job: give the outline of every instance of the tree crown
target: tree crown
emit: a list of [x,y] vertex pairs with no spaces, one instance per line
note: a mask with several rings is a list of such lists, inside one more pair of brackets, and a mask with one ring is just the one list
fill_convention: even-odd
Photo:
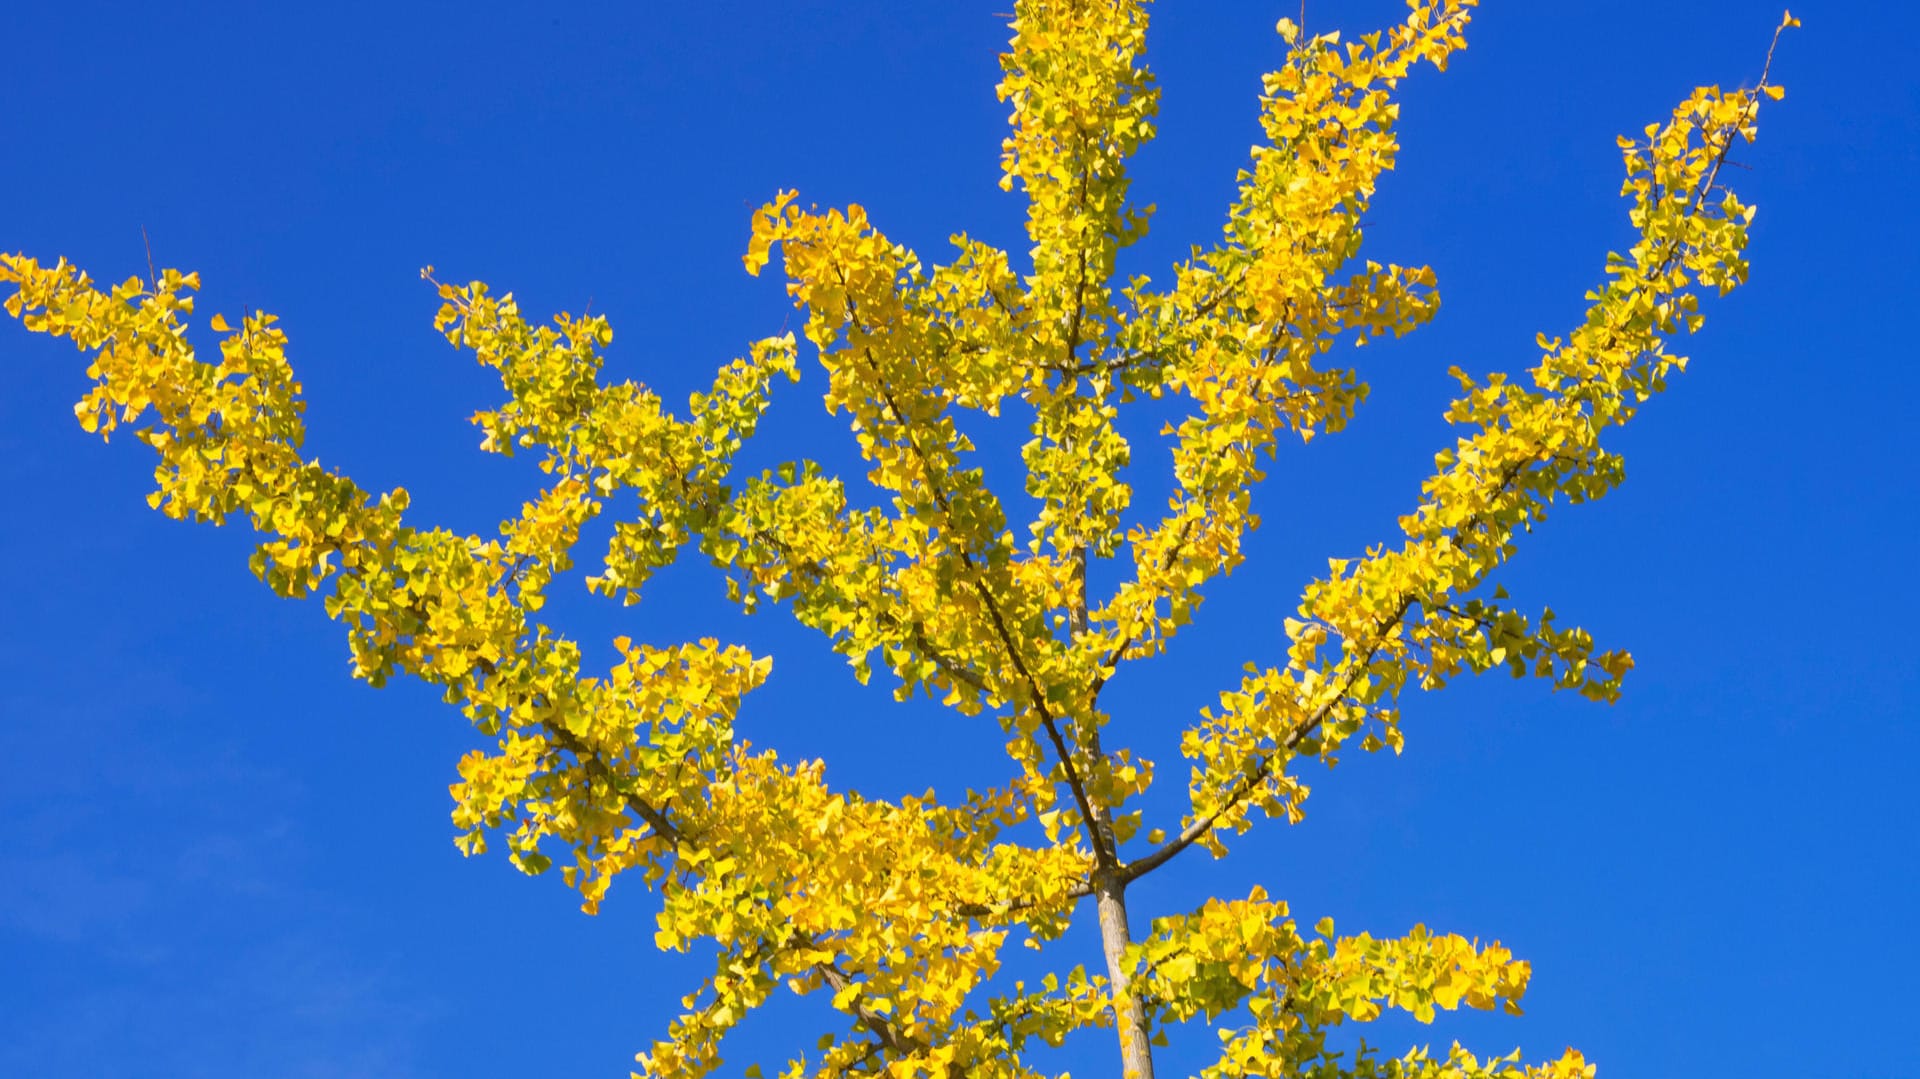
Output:
[[[1391,542],[1330,563],[1286,623],[1290,647],[1222,694],[1181,737],[1190,807],[1180,821],[1147,822],[1137,802],[1155,781],[1155,763],[1104,741],[1103,693],[1120,668],[1162,653],[1259,525],[1250,496],[1285,440],[1340,432],[1368,392],[1336,347],[1414,331],[1439,310],[1433,271],[1362,258],[1364,214],[1396,154],[1402,80],[1462,49],[1473,0],[1412,0],[1405,22],[1352,43],[1281,20],[1289,59],[1262,82],[1262,131],[1218,239],[1160,280],[1116,278],[1118,253],[1145,233],[1153,209],[1130,198],[1126,162],[1154,132],[1157,89],[1143,62],[1147,16],[1138,0],[1022,0],[998,93],[1011,109],[1001,185],[1026,197],[1027,262],[960,233],[951,262],[929,268],[878,230],[859,205],[819,211],[785,191],[754,215],[745,267],[759,274],[778,257],[827,381],[826,407],[845,416],[867,468],[863,490],[804,458],[746,475],[734,461],[801,355],[793,334],[759,340],[676,413],[644,385],[602,378],[607,319],[562,315],[541,326],[483,283],[440,284],[436,328],[500,376],[506,399],[474,417],[486,452],[536,455],[549,482],[492,536],[409,524],[405,490],[374,494],[302,454],[304,403],[273,316],[212,317],[219,358],[203,362],[187,339],[198,276],[170,270],[103,289],[69,264],[0,258],[9,314],[93,354],[79,422],[105,437],[126,426],[160,456],[151,504],[173,518],[249,524],[262,535],[252,568],[278,594],[313,595],[347,628],[355,675],[377,685],[400,673],[435,684],[494,744],[460,760],[453,819],[468,854],[500,842],[525,872],[558,871],[591,913],[629,871],[660,893],[659,946],[715,948],[715,972],[640,1062],[648,1076],[700,1076],[718,1066],[722,1037],[779,987],[826,993],[847,1020],[787,1075],[1032,1076],[1025,1050],[1092,1026],[1115,1028],[1129,1074],[1151,1075],[1151,1040],[1183,1022],[1239,1016],[1208,1075],[1591,1075],[1578,1052],[1530,1069],[1507,1057],[1339,1054],[1328,1031],[1396,1007],[1429,1021],[1437,1009],[1517,1007],[1531,971],[1502,947],[1417,928],[1398,940],[1304,929],[1264,890],[1153,919],[1135,940],[1126,887],[1198,845],[1218,857],[1260,817],[1302,819],[1302,762],[1401,746],[1401,695],[1496,668],[1611,701],[1632,661],[1544,612],[1513,610],[1496,573],[1554,502],[1598,499],[1622,481],[1621,459],[1600,441],[1685,366],[1667,342],[1701,326],[1697,295],[1741,284],[1751,209],[1721,184],[1722,165],[1777,87],[1696,90],[1666,120],[1620,140],[1635,244],[1610,256],[1580,326],[1549,339],[1525,378],[1464,373],[1447,419],[1460,428]],[[922,693],[998,724],[1010,766],[1005,781],[951,803],[830,790],[819,762],[787,762],[735,739],[732,720],[771,662],[714,639],[654,645],[617,638],[618,664],[600,674],[539,613],[590,521],[606,512],[615,525],[590,589],[632,603],[654,573],[694,548],[745,609],[782,604],[867,676],[876,657],[903,698]],[[996,979],[1007,944],[1052,942],[1090,905],[1101,923],[1104,962],[1030,984]],[[1157,432],[1171,449],[1172,494],[1163,509],[1134,505],[1131,405],[1175,401],[1185,417]],[[1025,419],[1025,503],[989,485],[967,430]],[[1095,593],[1089,563],[1116,564],[1118,587]]]

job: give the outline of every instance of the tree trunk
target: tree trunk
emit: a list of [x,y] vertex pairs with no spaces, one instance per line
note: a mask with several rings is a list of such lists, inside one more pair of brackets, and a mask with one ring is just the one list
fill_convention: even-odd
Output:
[[[1117,868],[1118,846],[1107,807],[1095,805],[1092,820],[1087,822],[1090,841],[1110,852],[1115,862],[1095,871],[1093,878],[1099,923],[1123,1065],[1122,1079],[1153,1079],[1154,1073],[1146,1010],[1134,996],[1123,955],[1131,940],[1125,897],[1125,882]],[[1087,631],[1087,548],[1081,544],[1070,554],[1072,577],[1069,606],[1070,624],[1076,639]],[[1096,760],[1101,754],[1097,725],[1089,739],[1088,756]]]
[[1125,1079],[1154,1079],[1153,1063],[1145,1006],[1133,996],[1128,972],[1122,956],[1131,940],[1123,884],[1117,873],[1107,871],[1099,874],[1094,882],[1099,924],[1108,972]]

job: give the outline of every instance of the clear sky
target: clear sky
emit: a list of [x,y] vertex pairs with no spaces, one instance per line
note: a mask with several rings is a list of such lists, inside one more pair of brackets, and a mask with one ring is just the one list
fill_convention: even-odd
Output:
[[[1396,935],[1416,923],[1504,942],[1535,964],[1527,1015],[1382,1024],[1390,1051],[1418,1041],[1549,1056],[1575,1044],[1612,1076],[1912,1076],[1916,761],[1914,345],[1920,14],[1908,3],[1808,0],[1774,67],[1789,97],[1767,111],[1732,180],[1757,205],[1751,286],[1708,306],[1692,369],[1620,436],[1630,480],[1603,503],[1560,512],[1529,538],[1505,581],[1525,607],[1546,603],[1640,661],[1611,709],[1499,676],[1406,700],[1406,756],[1351,760],[1316,783],[1303,826],[1268,825],[1219,864],[1195,852],[1137,889],[1136,919],[1264,883],[1303,918]],[[681,398],[716,366],[794,319],[776,280],[741,273],[749,210],[786,186],[825,206],[855,201],[932,262],[959,229],[1022,252],[1021,202],[996,189],[1003,109],[992,93],[1008,0],[734,0],[712,4],[14,4],[0,18],[0,249],[74,260],[109,281],[145,272],[144,227],[156,262],[204,273],[203,311],[279,313],[310,400],[311,450],[373,489],[408,486],[418,521],[489,531],[535,488],[523,465],[479,456],[467,419],[499,386],[435,335],[421,265],[517,291],[531,314],[591,307],[614,321],[611,368]],[[418,684],[373,691],[348,679],[344,639],[316,605],[277,601],[246,572],[247,535],[173,523],[145,509],[150,459],[130,438],[102,447],[72,423],[85,361],[70,349],[0,322],[0,589],[0,1076],[621,1076],[700,977],[700,961],[653,951],[653,898],[627,882],[589,919],[557,880],[523,878],[502,857],[460,858],[447,817],[455,760],[480,739]],[[1346,434],[1285,453],[1258,505],[1268,524],[1170,656],[1114,685],[1120,736],[1162,762],[1164,820],[1181,804],[1176,735],[1247,660],[1273,661],[1300,585],[1325,562],[1391,536],[1447,432],[1448,367],[1517,371],[1534,361],[1533,335],[1571,327],[1609,249],[1629,244],[1613,137],[1658,119],[1696,83],[1752,81],[1780,10],[1754,0],[1504,2],[1485,6],[1449,74],[1421,73],[1405,92],[1402,159],[1374,205],[1371,257],[1436,266],[1445,308],[1429,328],[1356,357],[1375,394]],[[957,790],[996,772],[998,728],[861,690],[819,639],[772,615],[745,620],[725,609],[713,575],[691,558],[629,611],[563,587],[552,616],[604,662],[613,634],[662,643],[713,633],[775,656],[775,675],[742,715],[746,735],[791,757],[825,756],[833,783],[875,795]],[[1212,236],[1251,140],[1258,75],[1279,62],[1278,2],[1160,3],[1150,58],[1164,88],[1160,138],[1137,159],[1136,191],[1160,212],[1127,269],[1152,272]],[[819,374],[776,397],[767,452],[844,454],[818,404]],[[810,1042],[819,1005],[785,1000],[744,1030],[733,1066]],[[1310,0],[1309,30],[1367,31],[1398,17],[1393,0]],[[1081,1077],[1114,1073],[1104,1033],[1057,1057]],[[1201,1067],[1212,1039],[1200,1031],[1162,1058],[1170,1075]]]

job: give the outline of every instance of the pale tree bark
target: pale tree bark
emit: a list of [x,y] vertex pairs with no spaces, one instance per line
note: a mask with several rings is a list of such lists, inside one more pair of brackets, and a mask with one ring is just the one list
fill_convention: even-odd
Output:
[[[1125,953],[1132,941],[1125,896],[1126,880],[1119,863],[1117,838],[1112,830],[1110,813],[1104,805],[1094,805],[1088,831],[1096,849],[1098,866],[1092,879],[1104,959],[1108,973],[1115,1024],[1123,1064],[1122,1079],[1153,1079],[1154,1073],[1148,1018],[1144,1004],[1133,994]],[[1086,573],[1088,552],[1083,545],[1072,553],[1073,602],[1069,612],[1075,635],[1087,629]],[[1089,757],[1097,759],[1101,752],[1097,732],[1087,748]]]
[[1144,1005],[1132,992],[1130,975],[1124,960],[1124,953],[1131,941],[1125,895],[1125,883],[1117,872],[1103,872],[1094,885],[1099,925],[1112,994],[1115,1020],[1122,1058],[1124,1079],[1153,1079],[1154,1072],[1147,1014]]

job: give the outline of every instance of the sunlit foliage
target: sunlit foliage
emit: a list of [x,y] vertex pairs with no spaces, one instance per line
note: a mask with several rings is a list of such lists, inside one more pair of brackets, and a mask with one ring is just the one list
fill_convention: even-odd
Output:
[[[1554,503],[1602,498],[1623,478],[1620,457],[1602,442],[1685,365],[1668,344],[1701,326],[1698,297],[1740,285],[1752,208],[1722,185],[1722,165],[1778,88],[1696,90],[1666,120],[1620,140],[1633,243],[1607,259],[1584,316],[1521,377],[1458,371],[1457,442],[1441,451],[1395,542],[1330,562],[1287,623],[1291,646],[1220,695],[1181,738],[1190,810],[1155,827],[1136,804],[1157,778],[1153,762],[1103,742],[1103,689],[1121,665],[1156,655],[1194,615],[1206,587],[1242,561],[1253,489],[1284,442],[1341,432],[1368,391],[1335,346],[1412,332],[1439,310],[1434,272],[1362,257],[1364,214],[1398,151],[1399,94],[1419,67],[1442,69],[1463,46],[1473,0],[1413,0],[1404,23],[1353,42],[1279,23],[1290,52],[1257,103],[1264,138],[1242,171],[1219,238],[1158,279],[1116,280],[1117,254],[1146,233],[1153,208],[1133,200],[1126,163],[1154,133],[1158,90],[1142,62],[1148,15],[1142,0],[1020,0],[999,92],[1011,111],[1002,185],[1025,196],[1031,253],[1016,256],[958,234],[950,262],[932,268],[884,235],[860,206],[818,211],[785,192],[754,215],[745,267],[758,274],[779,260],[827,389],[869,468],[849,482],[808,459],[742,475],[735,456],[803,359],[793,335],[760,340],[676,412],[645,386],[601,377],[612,330],[600,316],[535,322],[485,284],[439,284],[438,330],[500,376],[504,401],[474,417],[486,452],[536,455],[547,485],[493,535],[410,524],[406,491],[370,492],[303,455],[304,403],[273,316],[212,317],[218,356],[204,360],[188,340],[198,276],[170,271],[104,288],[67,263],[0,258],[8,314],[91,354],[80,425],[105,437],[126,428],[159,456],[152,505],[172,518],[248,524],[261,536],[252,569],[280,595],[317,595],[347,631],[355,675],[376,685],[403,674],[437,685],[493,744],[459,761],[453,817],[463,851],[500,846],[528,874],[556,873],[592,913],[623,875],[658,893],[660,948],[712,947],[715,972],[639,1060],[642,1075],[693,1078],[716,1067],[726,1033],[777,990],[825,994],[847,1019],[785,1065],[785,1076],[1036,1076],[1025,1051],[1100,1026],[1117,1033],[1123,1072],[1151,1075],[1151,1045],[1189,1021],[1217,1026],[1222,1054],[1206,1076],[1591,1076],[1578,1052],[1530,1068],[1509,1057],[1335,1051],[1328,1032],[1388,1010],[1517,1009],[1531,971],[1504,948],[1416,927],[1399,940],[1303,929],[1264,891],[1143,922],[1134,941],[1126,886],[1197,846],[1221,857],[1260,818],[1302,819],[1301,762],[1401,746],[1404,693],[1499,668],[1609,702],[1633,664],[1554,616],[1511,609],[1497,573]],[[829,790],[819,762],[785,762],[736,740],[732,721],[772,661],[713,639],[653,646],[618,637],[611,670],[583,671],[579,646],[539,619],[549,587],[572,565],[584,525],[606,513],[614,535],[588,587],[629,602],[689,548],[712,564],[742,607],[783,605],[867,676],[880,663],[902,697],[923,693],[998,726],[1010,764],[1003,782],[952,805]],[[1186,418],[1165,427],[1173,494],[1162,508],[1135,505],[1128,407],[1173,398]],[[997,978],[1004,947],[1055,939],[1092,908],[1105,955],[1032,984]],[[1029,416],[1024,500],[990,489],[967,429]],[[1090,595],[1091,560],[1116,560],[1121,585]]]

